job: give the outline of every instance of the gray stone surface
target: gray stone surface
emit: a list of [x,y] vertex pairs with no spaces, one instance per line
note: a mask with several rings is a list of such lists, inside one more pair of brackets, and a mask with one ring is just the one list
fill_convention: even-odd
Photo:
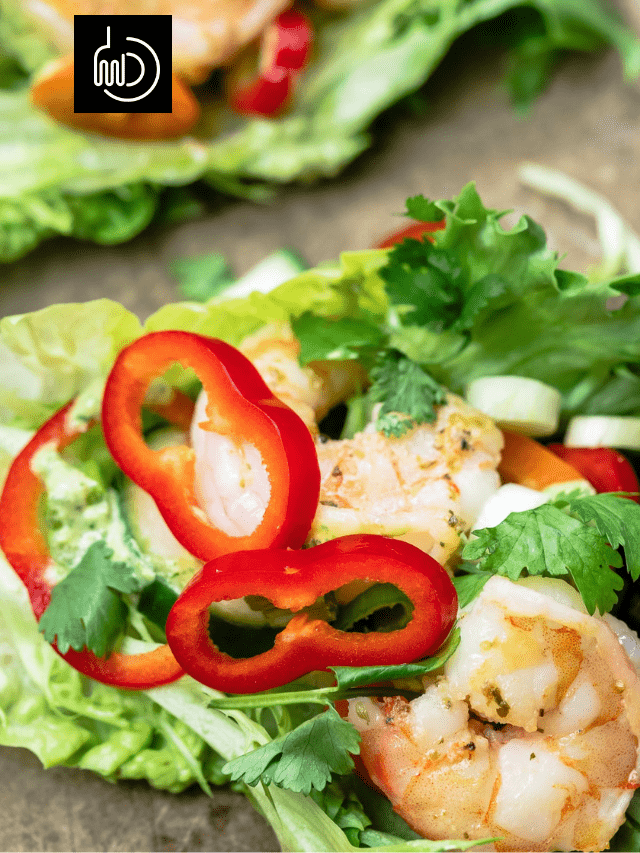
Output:
[[[223,205],[201,220],[167,230],[148,232],[124,247],[104,248],[55,241],[13,266],[0,270],[0,316],[25,311],[57,302],[111,296],[143,316],[177,295],[167,268],[172,259],[214,250],[225,254],[240,274],[277,247],[290,245],[314,263],[334,257],[340,250],[367,247],[397,227],[406,196],[422,192],[432,197],[448,197],[473,178],[486,204],[529,213],[545,226],[551,243],[566,256],[566,265],[580,270],[597,261],[598,246],[592,222],[557,202],[540,197],[518,183],[518,165],[527,160],[560,169],[608,197],[640,233],[640,89],[623,85],[615,55],[568,59],[526,121],[513,115],[500,82],[501,58],[453,56],[428,87],[432,100],[428,116],[406,118],[385,130],[379,145],[341,178],[315,187],[288,190],[269,208],[236,201]],[[210,799],[196,789],[177,796],[154,791],[142,784],[111,785],[88,773],[57,768],[44,771],[30,752],[0,748],[0,849],[7,851],[114,850],[144,851],[277,850],[275,835],[240,795],[220,790]]]

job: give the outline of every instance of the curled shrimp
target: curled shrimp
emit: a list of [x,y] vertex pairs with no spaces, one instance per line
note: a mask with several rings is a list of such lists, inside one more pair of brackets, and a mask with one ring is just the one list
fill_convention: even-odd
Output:
[[439,676],[426,679],[424,694],[409,702],[399,696],[378,701],[364,698],[350,701],[349,718],[362,734],[362,758],[371,779],[410,825],[425,838],[499,838],[490,849],[501,851],[603,850],[622,822],[635,789],[640,786],[640,687],[636,670],[624,648],[637,655],[640,645],[636,635],[616,620],[588,616],[572,588],[562,580],[537,578],[518,583],[494,576],[460,619],[461,642]]
[[[270,485],[267,473],[259,452],[252,444],[250,436],[237,440],[232,436],[223,436],[200,426],[206,419],[207,396],[203,390],[197,399],[190,432],[191,445],[194,451],[194,467],[196,491],[201,506],[214,524],[228,534],[240,536],[250,534],[261,521],[270,497]],[[298,360],[300,346],[287,324],[267,326],[241,343],[239,349],[254,365],[273,394],[296,412],[313,434],[318,435],[318,422],[337,403],[354,391],[361,377],[359,366],[353,362],[314,362],[302,368]]]
[[318,443],[317,449],[321,473],[321,489],[319,505],[310,536],[317,542],[354,532],[366,532],[392,536],[412,543],[443,564],[457,551],[461,534],[471,529],[483,504],[501,486],[497,468],[503,443],[502,435],[491,419],[471,407],[455,395],[449,394],[445,405],[439,406],[435,422],[418,425],[401,437],[386,436],[370,425],[352,438]]
[[288,323],[267,325],[243,340],[237,348],[252,362],[273,394],[295,411],[314,435],[318,435],[318,424],[334,406],[351,396],[365,381],[365,373],[357,362],[350,360],[313,361],[304,367],[299,364],[300,345]]

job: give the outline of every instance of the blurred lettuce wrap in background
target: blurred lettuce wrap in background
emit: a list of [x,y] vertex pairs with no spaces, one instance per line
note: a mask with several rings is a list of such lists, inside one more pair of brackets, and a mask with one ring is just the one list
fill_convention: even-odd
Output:
[[129,142],[81,133],[56,123],[29,104],[29,79],[53,54],[19,10],[17,0],[0,1],[0,261],[16,260],[49,236],[66,235],[110,245],[127,240],[144,229],[154,217],[178,218],[199,206],[180,189],[200,179],[216,192],[260,201],[271,197],[274,186],[333,177],[373,142],[369,126],[380,113],[424,84],[459,36],[488,21],[486,39],[508,46],[507,83],[515,108],[524,111],[548,83],[553,64],[564,50],[590,51],[612,45],[619,52],[626,80],[635,78],[640,71],[640,42],[602,0],[534,0],[524,5],[518,0],[377,0],[340,14],[313,9],[316,35],[312,60],[302,75],[291,108],[278,119],[240,118],[216,105],[216,122],[221,129],[214,136],[202,129],[192,137],[163,142]]

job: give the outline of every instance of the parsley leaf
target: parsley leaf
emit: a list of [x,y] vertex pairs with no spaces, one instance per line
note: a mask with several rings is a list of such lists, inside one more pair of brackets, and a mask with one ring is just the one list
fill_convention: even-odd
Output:
[[400,437],[416,425],[436,421],[435,406],[443,404],[446,400],[445,389],[440,385],[418,364],[395,350],[386,350],[379,355],[370,373],[371,385],[367,394],[370,403],[382,403],[376,422],[376,428],[388,436]]
[[91,545],[71,572],[53,588],[50,603],[40,620],[39,627],[48,642],[55,642],[63,654],[72,648],[80,652],[85,646],[102,658],[110,653],[125,624],[128,609],[118,593],[130,593],[140,590],[142,583],[140,579],[128,565],[112,561],[112,553],[102,541]]
[[610,568],[622,566],[621,558],[597,529],[565,513],[557,505],[545,504],[534,509],[511,514],[497,526],[476,531],[476,538],[468,542],[463,551],[463,559],[479,561],[478,568],[516,580],[526,571],[531,575],[549,574],[555,576],[570,574],[588,610],[592,615],[596,608],[607,613],[617,601],[616,591],[623,588],[623,580]]
[[229,761],[223,768],[223,772],[230,774],[232,782],[240,780],[253,787],[260,782],[267,784],[272,783],[293,791],[309,794],[312,788],[321,791],[331,779],[333,773],[344,774],[351,772],[355,764],[350,755],[359,753],[360,736],[352,724],[342,719],[332,706],[324,712],[306,721],[290,732],[246,754]]

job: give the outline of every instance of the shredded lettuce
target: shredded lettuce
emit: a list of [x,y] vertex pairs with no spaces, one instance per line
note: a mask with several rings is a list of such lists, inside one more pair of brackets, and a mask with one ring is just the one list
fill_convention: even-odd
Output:
[[231,128],[216,138],[188,138],[162,143],[126,142],[78,133],[56,124],[30,106],[26,88],[16,90],[15,63],[21,64],[29,74],[38,70],[53,53],[21,13],[16,0],[0,0],[0,45],[5,53],[6,90],[0,96],[0,261],[14,260],[51,235],[59,234],[112,243],[129,239],[149,223],[160,205],[160,187],[181,186],[203,178],[218,192],[262,201],[271,196],[269,186],[334,176],[372,143],[368,126],[374,118],[404,96],[422,86],[460,35],[485,22],[500,20],[491,30],[512,50],[508,80],[515,106],[524,111],[548,82],[555,59],[562,50],[594,50],[611,44],[619,51],[627,80],[640,73],[640,41],[601,0],[530,0],[523,15],[522,0],[379,0],[343,15],[314,13],[318,20],[313,63],[301,79],[293,109],[279,120],[240,120],[229,115],[222,124]]
[[569,176],[557,170],[531,163],[524,163],[520,169],[520,181],[543,194],[559,198],[571,205],[580,212],[590,215],[595,218],[602,256],[600,263],[589,270],[587,274],[590,280],[600,281],[627,273],[640,272],[640,238],[607,199]]

